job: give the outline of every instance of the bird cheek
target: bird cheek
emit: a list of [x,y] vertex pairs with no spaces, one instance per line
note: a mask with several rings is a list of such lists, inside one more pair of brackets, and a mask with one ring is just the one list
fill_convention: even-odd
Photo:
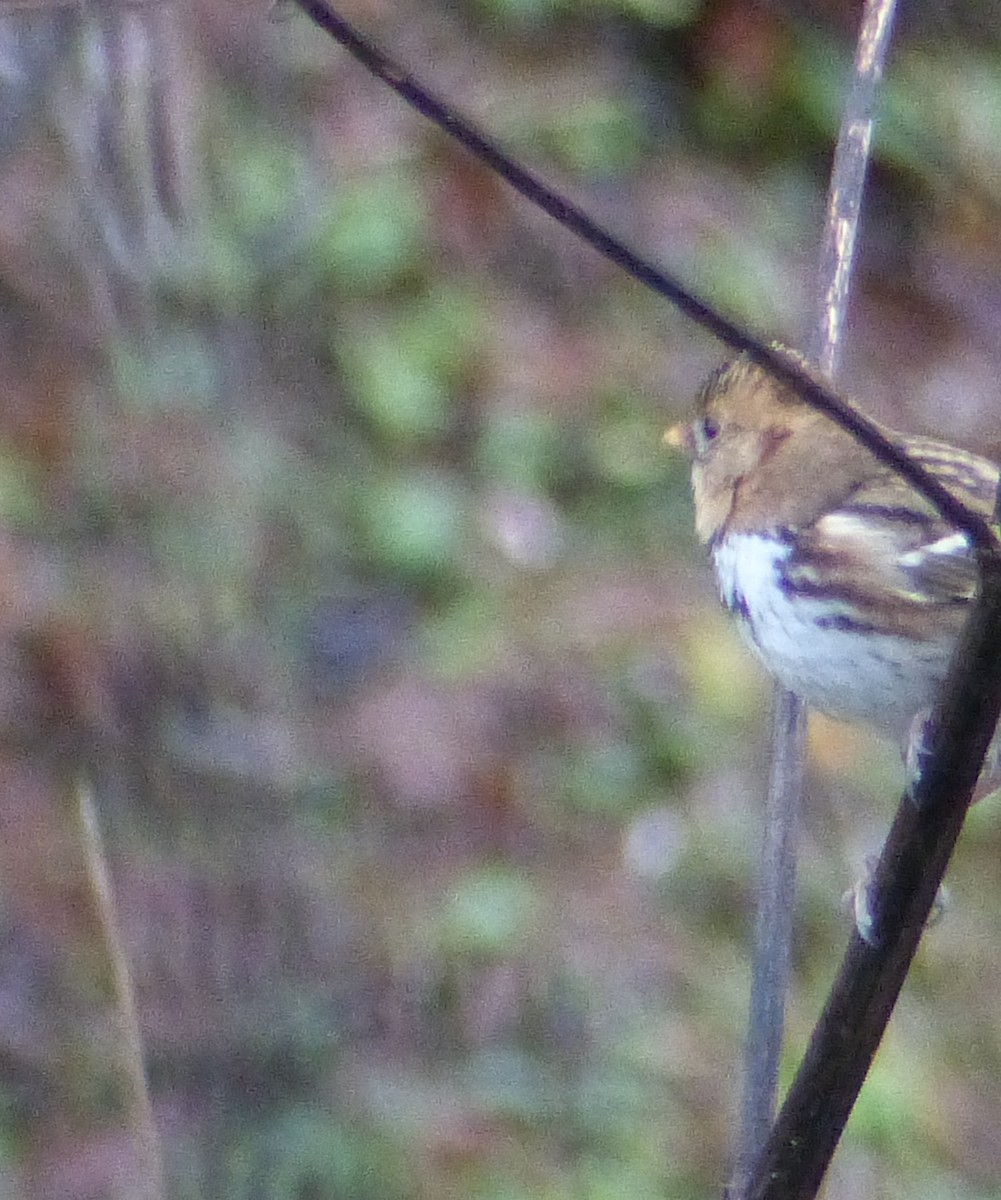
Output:
[[734,494],[732,481],[718,478],[716,472],[708,472],[696,465],[692,472],[692,485],[694,501],[696,531],[700,541],[706,543],[722,530],[730,515]]
[[731,473],[735,480],[754,474],[769,453],[770,436],[766,433],[748,430],[741,432],[740,436],[732,439],[729,449],[730,465]]

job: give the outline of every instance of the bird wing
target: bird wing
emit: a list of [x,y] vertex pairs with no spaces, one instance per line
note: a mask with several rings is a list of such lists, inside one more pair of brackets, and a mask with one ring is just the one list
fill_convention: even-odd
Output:
[[[936,510],[895,473],[886,469],[860,482],[838,507],[821,515],[810,527],[796,532],[795,549],[786,565],[790,586],[817,594],[822,589],[841,600],[884,615],[879,624],[925,620],[918,614],[969,604],[978,587],[978,568],[967,537],[941,518]],[[909,452],[973,509],[987,515],[993,510],[999,472],[993,463],[930,440],[913,438],[904,443]]]

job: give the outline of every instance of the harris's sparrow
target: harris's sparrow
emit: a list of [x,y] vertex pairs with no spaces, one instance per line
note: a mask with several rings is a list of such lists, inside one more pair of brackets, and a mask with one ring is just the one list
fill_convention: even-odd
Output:
[[[915,718],[932,705],[978,585],[977,567],[967,537],[944,520],[916,490],[829,419],[744,356],[718,368],[702,388],[694,417],[665,436],[689,454],[697,534],[710,548],[722,599],[769,672],[810,706],[835,717],[872,723],[903,738]],[[936,440],[886,433],[970,507],[989,517],[994,508],[1000,468],[989,460]]]

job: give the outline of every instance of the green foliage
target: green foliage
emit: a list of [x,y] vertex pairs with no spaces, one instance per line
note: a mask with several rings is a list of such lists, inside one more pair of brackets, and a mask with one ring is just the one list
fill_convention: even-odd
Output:
[[445,904],[441,920],[441,931],[446,950],[461,954],[495,954],[515,951],[538,923],[541,913],[539,900],[529,878],[500,867],[489,867],[468,875],[457,883]]
[[650,790],[639,748],[630,741],[624,741],[608,742],[582,748],[576,747],[564,765],[565,803],[590,814],[619,813],[643,801]]
[[702,0],[600,0],[590,5],[587,13],[582,13],[573,0],[475,0],[475,6],[481,9],[485,18],[505,22],[516,28],[550,21],[559,16],[576,17],[602,15],[636,18],[655,26],[668,28],[687,23],[697,15]]
[[539,122],[535,143],[537,149],[559,164],[582,174],[615,174],[634,166],[643,148],[637,113],[619,99],[608,96],[597,96],[568,107],[543,113],[535,118]]
[[458,568],[468,506],[456,480],[441,471],[417,471],[409,474],[390,475],[370,482],[360,494],[363,535],[372,557],[383,568],[415,582],[440,580]]
[[456,418],[453,409],[454,395],[483,335],[484,318],[480,298],[473,290],[441,288],[425,292],[413,300],[401,300],[390,315],[363,311],[359,319],[337,322],[332,329],[332,350],[355,402],[375,429],[401,450],[438,441],[449,433]]
[[37,468],[13,447],[0,443],[0,520],[11,527],[37,527],[46,514],[44,480]]
[[553,480],[561,454],[561,436],[559,427],[551,414],[530,408],[519,409],[499,408],[487,414],[476,448],[475,469],[488,482],[529,489],[547,490]]
[[335,185],[325,213],[317,222],[313,236],[311,254],[316,256],[318,267],[330,272],[332,283],[363,296],[367,291],[378,292],[399,281],[420,265],[427,228],[427,218],[423,208],[421,182],[415,171],[404,163],[388,165],[374,176],[367,174],[363,179],[343,180]]
[[122,345],[114,347],[113,369],[116,386],[132,408],[152,410],[202,409],[211,405],[219,390],[219,364],[213,348],[199,332],[192,330],[177,330],[172,337],[162,339],[153,345]]
[[248,1129],[245,1136],[233,1146],[228,1155],[227,1200],[255,1200],[263,1196],[271,1200],[306,1200],[311,1197],[322,1197],[326,1200],[403,1200],[414,1195],[399,1149],[373,1129],[336,1123],[324,1109],[301,1106],[290,1108],[272,1121]]

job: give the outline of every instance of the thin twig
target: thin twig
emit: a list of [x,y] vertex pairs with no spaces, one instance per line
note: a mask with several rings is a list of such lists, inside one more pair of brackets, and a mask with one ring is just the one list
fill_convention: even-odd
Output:
[[866,0],[855,58],[852,87],[844,109],[833,163],[820,268],[820,306],[810,354],[826,377],[834,379],[842,347],[841,333],[846,314],[874,123],[873,111],[890,41],[896,0]]
[[[739,1198],[748,1184],[754,1162],[765,1143],[773,1119],[784,1024],[784,1004],[791,951],[795,886],[797,826],[805,773],[805,711],[801,700],[779,687],[777,691],[754,937],[752,975],[741,1115],[730,1194]],[[842,331],[847,311],[873,128],[873,110],[890,39],[895,0],[867,0],[859,33],[851,88],[843,111],[833,163],[818,276],[819,311],[810,343],[810,355],[828,379],[835,377],[842,347]]]
[[791,950],[796,874],[798,813],[802,789],[806,721],[804,705],[794,694],[777,687],[775,691],[771,763],[763,818],[764,832],[760,859],[752,953],[752,971],[740,1121],[728,1196],[741,1197],[773,1122],[784,1024],[784,1008]]
[[134,1143],[137,1181],[136,1200],[163,1200],[165,1193],[161,1148],[153,1116],[144,1066],[143,1048],[130,969],[117,917],[111,882],[92,793],[88,784],[82,780],[76,784],[76,812],[88,883],[97,917],[109,975],[112,1010],[116,1019],[120,1036],[116,1043],[118,1050],[117,1074],[121,1084],[124,1106],[128,1114]]

